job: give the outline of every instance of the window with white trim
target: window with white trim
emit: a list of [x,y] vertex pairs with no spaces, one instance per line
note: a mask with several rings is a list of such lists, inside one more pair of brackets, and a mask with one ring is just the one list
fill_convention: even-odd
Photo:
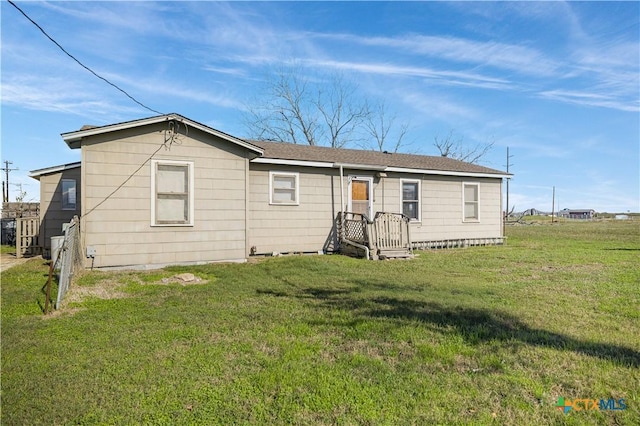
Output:
[[421,221],[421,208],[420,204],[421,184],[421,180],[407,180],[401,179],[401,186],[402,213],[407,216],[413,221]]
[[152,181],[151,188],[152,204],[151,209],[152,215],[151,222],[152,226],[192,226],[194,215],[194,190],[193,162],[161,160],[152,160]]
[[61,179],[62,198],[61,203],[62,210],[76,210],[76,205],[77,184],[75,179]]
[[269,175],[270,199],[270,204],[281,205],[299,205],[299,174],[290,172],[276,172],[272,171]]
[[463,183],[463,221],[479,221],[479,183]]

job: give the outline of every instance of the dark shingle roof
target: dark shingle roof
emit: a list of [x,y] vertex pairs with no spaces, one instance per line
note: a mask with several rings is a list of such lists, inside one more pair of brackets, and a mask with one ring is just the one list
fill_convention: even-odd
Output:
[[246,141],[263,149],[265,154],[261,158],[301,161],[323,162],[349,164],[364,166],[372,166],[372,168],[387,167],[394,167],[411,169],[471,173],[509,175],[505,172],[444,157],[397,153],[385,153],[377,151],[373,151],[350,149],[343,149],[275,142],[256,141],[251,140]]

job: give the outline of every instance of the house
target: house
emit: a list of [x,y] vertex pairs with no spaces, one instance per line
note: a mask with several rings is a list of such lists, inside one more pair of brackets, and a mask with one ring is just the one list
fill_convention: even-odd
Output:
[[344,210],[370,219],[379,211],[406,214],[413,247],[426,247],[435,242],[462,242],[469,244],[502,243],[502,181],[511,175],[500,171],[447,158],[244,140],[219,131],[177,114],[168,114],[154,117],[63,133],[62,137],[71,149],[81,149],[81,162],[32,171],[31,176],[41,181],[42,240],[47,244],[50,237],[60,231],[62,222],[74,215],[80,215],[83,249],[88,255],[86,262],[96,267],[160,267],[165,265],[245,260],[250,255],[299,252],[334,252],[341,246],[337,219]]
[[39,212],[40,204],[37,202],[3,202],[2,204],[1,219],[13,219],[27,217],[35,217],[39,216]]
[[566,208],[558,212],[558,217],[572,219],[592,220],[595,216],[595,210],[591,209],[569,209]]
[[75,216],[80,216],[79,188],[81,163],[75,162],[31,171],[30,176],[40,182],[40,216],[39,239],[46,253],[51,247],[51,237],[62,235],[63,226]]

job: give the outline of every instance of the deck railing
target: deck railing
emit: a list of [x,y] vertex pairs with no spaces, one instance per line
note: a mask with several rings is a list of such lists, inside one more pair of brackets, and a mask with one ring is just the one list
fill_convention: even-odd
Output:
[[376,248],[381,251],[388,250],[403,250],[410,249],[411,245],[409,218],[403,214],[382,212],[377,212],[371,225],[375,239]]
[[342,232],[341,237],[348,240],[362,244],[368,244],[370,240],[369,235],[369,225],[371,222],[366,215],[352,212],[345,212],[340,223],[342,228]]
[[376,213],[373,222],[364,214],[348,212],[338,214],[338,226],[341,243],[350,249],[342,251],[354,252],[354,246],[359,255],[364,250],[366,258],[378,259],[380,257],[406,257],[411,255],[411,241],[409,231],[409,218],[402,214],[381,212]]

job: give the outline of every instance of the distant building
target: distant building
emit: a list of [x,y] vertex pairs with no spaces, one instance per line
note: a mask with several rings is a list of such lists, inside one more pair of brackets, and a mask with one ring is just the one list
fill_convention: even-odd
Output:
[[16,219],[32,217],[38,217],[39,213],[40,203],[36,202],[4,202],[2,205],[0,225],[0,242],[4,245],[15,245],[16,223]]
[[558,212],[558,217],[570,219],[575,219],[590,220],[595,217],[595,211],[592,209],[564,209]]
[[40,203],[36,202],[3,202],[2,205],[2,219],[11,219],[27,217],[39,217],[39,211]]

